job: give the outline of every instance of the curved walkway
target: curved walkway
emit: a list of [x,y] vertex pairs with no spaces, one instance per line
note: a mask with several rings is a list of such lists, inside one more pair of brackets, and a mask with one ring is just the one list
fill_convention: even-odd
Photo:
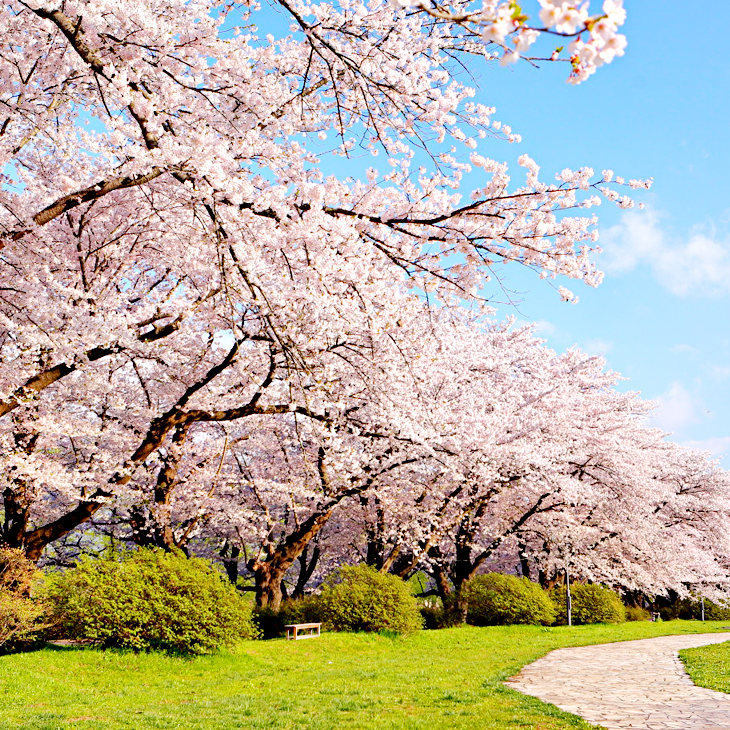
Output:
[[681,649],[706,645],[730,640],[730,633],[672,636],[556,650],[522,669],[520,673],[506,682],[507,686],[555,705],[609,730],[623,730],[629,728],[648,730],[730,730],[730,695],[695,686],[686,673],[677,653]]

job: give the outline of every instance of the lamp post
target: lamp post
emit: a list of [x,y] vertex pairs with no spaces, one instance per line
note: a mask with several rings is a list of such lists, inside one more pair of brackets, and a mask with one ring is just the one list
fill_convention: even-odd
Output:
[[569,564],[567,558],[565,567],[566,573],[566,596],[567,618],[567,625],[572,627],[572,601],[570,587]]

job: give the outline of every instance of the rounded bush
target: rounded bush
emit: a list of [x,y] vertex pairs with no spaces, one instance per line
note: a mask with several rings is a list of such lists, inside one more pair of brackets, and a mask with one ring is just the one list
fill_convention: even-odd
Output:
[[[584,584],[576,583],[571,585],[572,623],[577,624],[608,623],[620,623],[626,621],[626,610],[619,595],[614,591],[596,584]],[[567,623],[567,615],[565,587],[554,588],[550,593],[557,612],[557,624],[562,625]]]
[[205,653],[237,642],[240,638],[254,636],[250,606],[237,593],[234,587],[204,560],[186,557],[180,552],[169,553],[145,549],[126,554],[118,559],[96,560],[87,559],[74,568],[51,579],[45,592],[61,632],[67,638],[94,641],[106,647],[119,647],[136,650],[159,650],[187,654]]
[[[661,613],[663,620],[673,620],[677,619],[690,620],[700,620],[702,613],[700,599],[694,596],[678,599],[669,606],[661,609]],[[726,621],[730,620],[730,603],[724,599],[717,603],[705,598],[705,619],[715,621]]]
[[342,568],[330,577],[323,588],[318,601],[320,614],[327,627],[339,631],[363,631],[374,632],[386,630],[406,635],[422,628],[422,620],[418,605],[407,584],[396,576],[380,573],[368,566],[353,566]]
[[461,596],[467,606],[467,623],[478,626],[519,624],[550,625],[555,619],[555,609],[549,597],[538,584],[531,582],[527,578],[495,573],[473,577],[461,587]]

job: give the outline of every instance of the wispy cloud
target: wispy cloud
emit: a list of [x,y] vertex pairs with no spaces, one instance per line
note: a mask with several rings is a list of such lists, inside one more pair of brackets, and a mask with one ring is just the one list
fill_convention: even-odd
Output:
[[674,432],[682,428],[699,422],[700,418],[698,414],[702,412],[702,402],[698,397],[691,393],[679,382],[675,381],[665,393],[655,399],[657,407],[651,418],[651,425],[669,432]]
[[730,379],[730,366],[714,364],[709,367],[709,372],[711,377],[715,380],[720,382],[724,382]]
[[606,354],[612,350],[614,346],[612,342],[599,338],[595,338],[585,342],[583,349],[589,354],[594,355],[602,355]]
[[698,295],[720,295],[730,293],[730,237],[699,231],[690,232],[686,239],[679,239],[667,233],[662,226],[661,214],[654,210],[649,209],[642,211],[630,211],[626,213],[620,223],[605,230],[601,236],[600,244],[605,252],[599,264],[609,273],[620,273],[632,270],[642,265],[649,266],[660,284],[679,296]]
[[713,437],[708,439],[683,442],[684,446],[702,451],[708,451],[713,456],[717,457],[730,454],[730,437]]
[[539,335],[546,336],[554,335],[558,330],[557,326],[551,322],[547,320],[541,319],[534,322],[534,326],[535,330]]

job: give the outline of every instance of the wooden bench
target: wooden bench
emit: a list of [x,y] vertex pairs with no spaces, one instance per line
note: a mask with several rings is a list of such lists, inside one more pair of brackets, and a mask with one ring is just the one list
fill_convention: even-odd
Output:
[[302,623],[300,624],[294,624],[286,625],[285,627],[287,631],[287,639],[296,640],[310,638],[320,637],[321,623]]

